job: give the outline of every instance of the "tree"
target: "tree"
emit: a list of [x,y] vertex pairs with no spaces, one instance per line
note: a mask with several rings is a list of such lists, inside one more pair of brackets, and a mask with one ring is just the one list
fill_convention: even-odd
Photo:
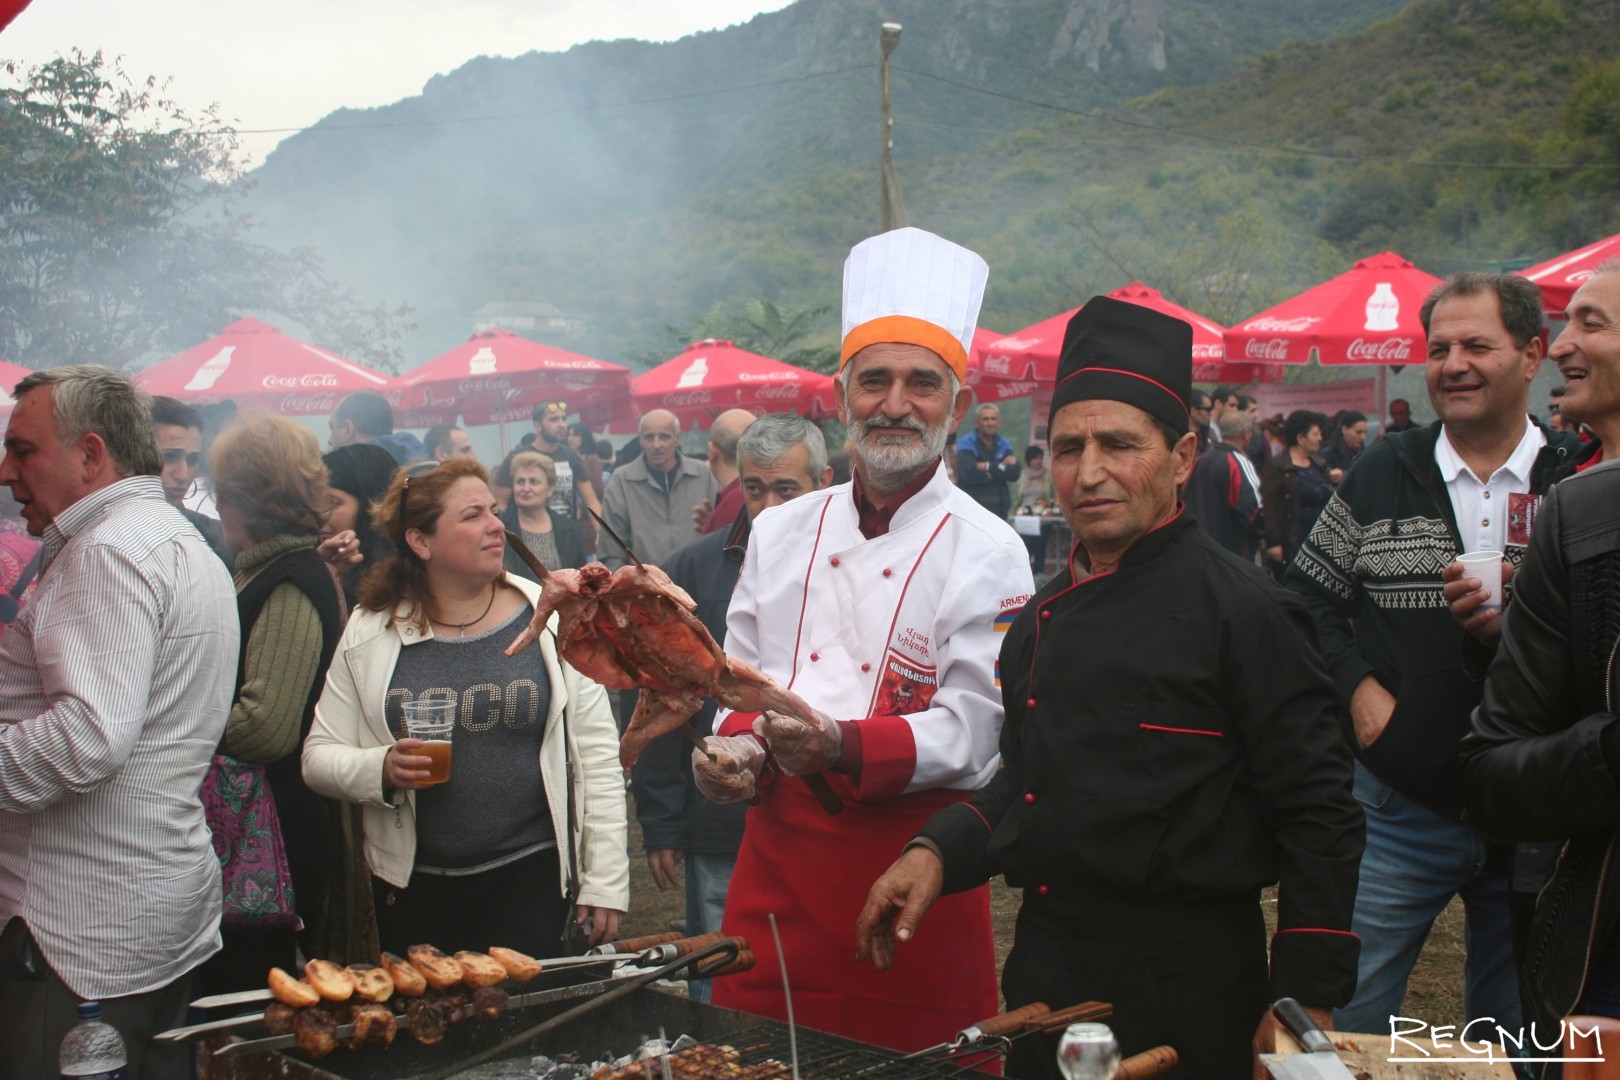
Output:
[[29,69],[8,62],[2,70],[12,85],[0,87],[0,356],[36,366],[92,361],[125,367],[155,352],[172,352],[207,338],[245,311],[276,311],[317,330],[345,329],[345,340],[326,339],[322,344],[389,367],[398,361],[403,308],[365,307],[351,293],[326,279],[314,251],[283,253],[248,241],[251,223],[231,210],[247,187],[237,160],[237,135],[212,109],[196,117],[165,97],[155,77],[135,82],[115,63],[76,51]]
[[[802,342],[815,332],[814,324],[832,311],[831,307],[799,308],[785,313],[774,301],[756,298],[746,302],[742,316],[730,314],[725,302],[718,302],[689,328],[665,326],[665,337],[680,350],[694,342],[709,339],[728,340],[740,348],[815,372],[830,373],[837,369],[838,349],[836,344],[806,345]],[[643,354],[631,358],[649,364],[655,364],[669,358],[663,355]]]

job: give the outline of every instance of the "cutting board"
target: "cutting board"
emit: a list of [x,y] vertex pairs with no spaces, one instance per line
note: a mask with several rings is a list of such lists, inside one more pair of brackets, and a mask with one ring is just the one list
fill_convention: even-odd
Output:
[[[1419,1054],[1409,1045],[1397,1044],[1395,1054],[1391,1053],[1389,1036],[1333,1032],[1326,1033],[1337,1048],[1347,1068],[1361,1080],[1514,1080],[1514,1072],[1498,1052],[1498,1061],[1489,1064],[1484,1061],[1463,1063],[1443,1062],[1389,1062],[1390,1056],[1415,1057]],[[1451,1058],[1471,1056],[1453,1040],[1443,1047],[1435,1047],[1432,1039],[1414,1038],[1412,1042],[1429,1047],[1436,1058]],[[1299,1053],[1301,1048],[1287,1032],[1278,1030],[1277,1049],[1280,1054]],[[1271,1055],[1262,1055],[1262,1061]]]

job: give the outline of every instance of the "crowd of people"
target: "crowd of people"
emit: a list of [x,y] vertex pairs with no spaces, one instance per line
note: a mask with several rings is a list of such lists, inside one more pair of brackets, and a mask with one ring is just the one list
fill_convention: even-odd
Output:
[[[1269,1001],[1292,995],[1326,1026],[1384,1032],[1437,914],[1460,895],[1468,919],[1464,1011],[1513,1033],[1581,1010],[1620,1016],[1620,909],[1603,892],[1620,826],[1620,726],[1613,715],[1620,620],[1620,472],[1602,460],[1620,433],[1620,264],[1583,284],[1549,352],[1566,379],[1549,427],[1530,418],[1530,385],[1544,357],[1540,294],[1515,276],[1464,272],[1445,280],[1423,306],[1431,425],[1398,400],[1376,441],[1362,412],[1260,419],[1253,397],[1192,387],[1190,327],[1136,305],[1094,297],[1067,327],[1043,445],[1016,452],[993,405],[974,407],[965,365],[989,268],[974,252],[917,229],[865,240],[847,259],[838,396],[848,480],[819,427],[799,416],[730,410],[712,420],[703,457],[683,453],[680,418],[651,410],[625,453],[598,438],[558,399],[534,407],[534,432],[488,473],[464,429],[401,433],[379,394],[351,394],[330,418],[327,450],[298,422],[142,395],[123,374],[96,365],[42,369],[16,385],[0,471],[17,521],[0,544],[0,1079],[49,1077],[78,1002],[94,998],[127,1042],[132,1077],[186,1077],[186,1049],[150,1037],[183,1023],[193,995],[262,987],[267,968],[363,961],[419,943],[550,956],[613,940],[631,904],[627,814],[634,805],[655,885],[685,890],[685,931],[743,934],[763,962],[690,994],[767,1016],[786,1016],[773,933],[780,932],[800,1024],[910,1051],[936,1043],[1005,1006],[1109,1000],[1123,1050],[1176,1046],[1183,1076],[1238,1077],[1275,1041]],[[703,752],[675,733],[652,741],[626,779],[617,745],[637,692],[617,699],[560,657],[553,632],[508,656],[541,596],[534,569],[660,565],[719,643],[811,704],[806,715],[734,712],[708,699],[694,717]],[[1051,501],[1076,537],[1057,565],[1008,523],[1017,508]],[[1025,895],[998,994],[987,881],[999,874]],[[451,717],[454,768],[446,781],[414,722],[434,710]],[[1014,1044],[1011,1075],[1058,1076],[1049,1040]],[[1461,554],[1504,552],[1504,597],[1462,568]],[[1276,930],[1268,939],[1258,897],[1278,885]]]

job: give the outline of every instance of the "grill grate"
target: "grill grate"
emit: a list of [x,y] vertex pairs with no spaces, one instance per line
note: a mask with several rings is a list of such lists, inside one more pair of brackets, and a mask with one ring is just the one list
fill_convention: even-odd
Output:
[[[843,1080],[869,1069],[872,1080],[935,1080],[946,1076],[959,1077],[971,1074],[939,1060],[901,1061],[895,1052],[873,1047],[865,1047],[800,1028],[797,1039],[800,1077],[804,1080]],[[751,1065],[771,1060],[783,1063],[782,1077],[791,1075],[787,1066],[791,1058],[788,1028],[783,1024],[772,1021],[709,1041],[730,1045],[742,1055],[742,1064]]]

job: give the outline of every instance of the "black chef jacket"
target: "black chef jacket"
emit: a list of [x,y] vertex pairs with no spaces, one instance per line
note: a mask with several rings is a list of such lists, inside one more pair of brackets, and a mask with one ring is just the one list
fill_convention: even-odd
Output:
[[[1006,715],[1001,741],[1004,769],[969,802],[937,813],[921,835],[943,855],[947,892],[969,888],[1000,872],[1025,892],[1020,922],[1057,933],[1110,918],[1139,923],[1143,911],[1168,921],[1178,909],[1208,914],[1256,907],[1260,888],[1280,881],[1278,932],[1272,941],[1268,994],[1324,1006],[1344,1004],[1353,994],[1359,941],[1350,931],[1364,823],[1351,791],[1352,762],[1340,736],[1334,690],[1316,650],[1313,624],[1302,602],[1214,542],[1184,513],[1138,540],[1113,572],[1088,578],[1073,554],[1069,569],[1040,590],[1012,624],[999,656]],[[1246,1041],[1261,1018],[1257,1010],[1241,1037]]]

